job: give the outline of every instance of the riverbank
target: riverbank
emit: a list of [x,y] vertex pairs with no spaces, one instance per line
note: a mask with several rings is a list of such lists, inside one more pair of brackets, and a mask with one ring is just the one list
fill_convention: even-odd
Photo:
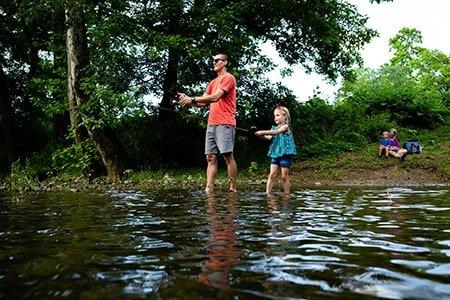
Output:
[[[449,176],[438,166],[435,158],[426,157],[426,154],[409,156],[405,162],[401,162],[397,159],[372,157],[367,161],[359,154],[351,153],[337,157],[329,157],[312,161],[296,162],[292,169],[290,178],[293,189],[320,187],[352,186],[359,187],[365,186],[378,187],[416,187],[420,186],[435,187],[450,187]],[[158,189],[176,189],[203,190],[205,179],[204,169],[193,170],[161,171],[153,172],[149,171],[139,172],[128,171],[123,180],[116,182],[108,182],[105,177],[89,179],[83,177],[65,176],[53,177],[41,182],[36,182],[17,192],[25,192],[42,191],[46,192],[57,191],[72,191],[93,190],[104,191],[114,189],[133,189],[147,191]],[[265,171],[265,166],[261,166],[240,170],[238,180],[240,189],[247,189],[264,191],[267,175]],[[217,180],[217,189],[227,190],[227,181],[226,174],[223,169],[219,174]],[[281,189],[281,185],[278,181],[274,189]],[[349,164],[348,160],[353,160],[353,164]]]
[[[294,190],[302,188],[336,186],[417,187],[417,186],[438,187],[450,187],[450,141],[446,140],[425,146],[423,153],[409,156],[403,162],[395,158],[381,158],[377,156],[374,146],[369,146],[357,152],[339,153],[303,161],[297,160],[291,170],[290,179]],[[26,173],[19,170],[12,176],[0,183],[0,191],[22,192],[45,191],[68,191],[125,189],[148,190],[181,188],[179,189],[203,190],[205,181],[205,172],[203,167],[198,169],[133,171],[127,169],[122,180],[117,182],[108,182],[105,177],[87,178],[77,175],[62,174],[39,181],[37,178],[30,178]],[[240,189],[264,190],[268,169],[268,164],[252,162],[248,168],[243,167],[239,168],[238,181]],[[217,180],[217,188],[227,190],[228,180],[224,169],[221,165]],[[278,181],[275,189],[281,189]]]
[[321,158],[312,161],[298,162],[292,171],[294,184],[304,185],[349,186],[450,186],[450,155],[449,150],[443,147],[439,147],[442,151],[425,151],[420,154],[409,154],[403,162],[395,158],[377,157],[373,148],[365,148],[361,153],[347,153],[340,156]]

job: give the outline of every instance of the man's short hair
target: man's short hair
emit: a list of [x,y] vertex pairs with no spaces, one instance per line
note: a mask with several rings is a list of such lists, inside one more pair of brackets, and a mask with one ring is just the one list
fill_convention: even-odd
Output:
[[214,56],[221,55],[227,62],[228,60],[228,56],[224,53],[218,53]]

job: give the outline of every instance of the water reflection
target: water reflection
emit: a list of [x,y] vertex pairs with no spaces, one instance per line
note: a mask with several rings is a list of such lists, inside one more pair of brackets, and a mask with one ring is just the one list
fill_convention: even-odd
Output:
[[207,198],[208,204],[208,208],[206,212],[207,217],[210,224],[210,236],[206,244],[206,249],[209,259],[202,267],[202,273],[198,275],[200,282],[217,288],[226,289],[230,288],[231,283],[233,279],[232,274],[233,267],[238,263],[243,251],[236,247],[236,225],[235,221],[237,214],[237,197],[235,193],[229,193],[227,197],[216,197],[215,193],[210,193]]
[[111,191],[102,196],[96,193],[61,193],[0,198],[0,299],[38,298],[134,299],[139,298],[173,299],[260,298],[282,299],[291,298],[324,299],[450,299],[450,209],[448,189],[432,190],[398,188],[370,189],[306,189],[293,191],[289,199],[278,196],[268,197],[255,191],[242,191],[237,194],[217,194],[207,198],[200,192],[173,190],[163,192]]

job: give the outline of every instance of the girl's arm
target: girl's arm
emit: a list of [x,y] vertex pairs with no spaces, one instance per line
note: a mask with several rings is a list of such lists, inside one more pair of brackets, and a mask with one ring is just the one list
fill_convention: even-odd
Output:
[[286,132],[289,130],[289,126],[286,124],[281,126],[275,130],[260,130],[256,132],[255,131],[255,135],[262,137],[269,140],[275,135]]

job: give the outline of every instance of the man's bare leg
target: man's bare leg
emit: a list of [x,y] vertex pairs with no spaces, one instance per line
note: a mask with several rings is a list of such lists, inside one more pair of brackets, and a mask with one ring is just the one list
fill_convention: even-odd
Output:
[[207,172],[206,170],[207,180],[205,190],[206,194],[214,191],[215,180],[218,170],[217,158],[215,154],[208,154],[206,155],[207,165]]
[[227,167],[228,176],[230,181],[229,190],[233,192],[237,192],[237,165],[234,158],[233,153],[224,153],[223,156],[225,160]]

